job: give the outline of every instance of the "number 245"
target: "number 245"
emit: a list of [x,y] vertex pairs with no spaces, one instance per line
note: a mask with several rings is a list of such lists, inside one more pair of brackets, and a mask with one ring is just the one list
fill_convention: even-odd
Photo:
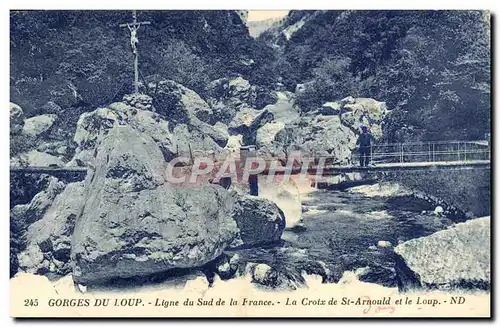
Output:
[[34,307],[38,306],[38,299],[25,299],[24,302],[24,306],[36,306]]

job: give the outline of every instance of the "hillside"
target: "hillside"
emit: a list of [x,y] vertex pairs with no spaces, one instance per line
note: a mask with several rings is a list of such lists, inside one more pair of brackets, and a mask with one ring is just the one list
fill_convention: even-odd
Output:
[[[484,138],[484,133],[489,131],[490,111],[490,26],[488,13],[477,11],[292,11],[280,26],[272,27],[259,37],[272,46],[278,46],[280,54],[278,61],[273,63],[273,69],[289,90],[294,91],[297,84],[304,84],[303,92],[299,99],[302,110],[307,111],[316,108],[325,102],[340,99],[349,95],[374,98],[387,103],[394,111],[386,126],[387,135],[390,140],[433,139],[465,139]],[[475,117],[473,122],[468,118]]]

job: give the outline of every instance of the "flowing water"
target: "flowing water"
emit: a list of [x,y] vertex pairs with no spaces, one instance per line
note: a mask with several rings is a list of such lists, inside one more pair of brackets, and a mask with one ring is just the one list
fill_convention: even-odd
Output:
[[389,241],[395,247],[398,243],[411,239],[429,235],[453,224],[451,219],[432,214],[434,208],[426,202],[410,196],[369,196],[365,194],[341,191],[318,190],[310,194],[302,204],[304,209],[303,218],[306,228],[302,230],[286,230],[282,236],[283,242],[277,246],[266,248],[256,248],[239,251],[243,258],[248,261],[266,263],[280,270],[301,270],[320,265],[334,276],[333,281],[338,280],[344,271],[367,267],[359,278],[362,280],[381,284],[385,286],[396,286],[393,247],[387,245]]

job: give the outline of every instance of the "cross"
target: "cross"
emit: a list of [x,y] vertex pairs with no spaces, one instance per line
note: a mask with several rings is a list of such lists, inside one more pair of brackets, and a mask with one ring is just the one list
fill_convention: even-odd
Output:
[[141,25],[149,25],[150,23],[149,21],[137,22],[137,15],[136,10],[132,10],[133,18],[133,23],[128,23],[120,24],[119,27],[127,27],[130,32],[130,42],[133,54],[134,54],[134,89],[135,93],[139,93],[139,81],[138,58],[138,54],[137,43],[138,45],[137,31]]

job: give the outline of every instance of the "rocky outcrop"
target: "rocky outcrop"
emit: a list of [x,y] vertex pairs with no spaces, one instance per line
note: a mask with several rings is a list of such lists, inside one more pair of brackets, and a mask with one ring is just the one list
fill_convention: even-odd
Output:
[[138,110],[137,113],[130,118],[130,126],[136,130],[149,136],[155,141],[164,155],[165,159],[168,159],[174,157],[177,151],[177,143],[170,123],[163,119],[156,113],[150,111]]
[[275,143],[282,144],[280,149],[272,149],[276,152],[285,152],[293,150],[303,151],[317,157],[328,156],[333,163],[342,164],[350,163],[352,153],[356,146],[356,140],[361,131],[361,126],[368,125],[376,140],[382,136],[381,125],[384,118],[388,111],[384,103],[373,99],[349,97],[337,102],[327,102],[322,107],[286,124],[285,129],[274,136]]
[[94,149],[95,148],[98,137],[106,134],[115,124],[120,125],[126,125],[130,117],[138,111],[124,103],[114,103],[108,106],[110,107],[99,108],[91,112],[87,112],[81,115],[77,123],[76,130],[73,139],[80,150]]
[[418,288],[450,290],[451,289],[489,289],[491,284],[490,267],[491,263],[490,236],[491,231],[490,217],[484,217],[457,224],[452,228],[440,231],[428,236],[410,240],[399,245],[394,249],[397,254],[396,271],[400,290],[407,290]]
[[252,102],[255,100],[255,91],[247,80],[241,77],[237,77],[233,79],[224,78],[212,81],[207,88],[212,98],[212,104],[214,105],[218,103],[223,104],[227,107],[231,108],[233,112],[234,112],[243,107],[251,107]]
[[75,280],[82,283],[99,283],[113,278],[139,276],[165,271],[174,268],[182,268],[200,266],[216,258],[235,237],[237,232],[237,226],[231,215],[233,200],[222,187],[215,185],[206,185],[198,187],[173,189],[163,180],[164,162],[162,153],[152,138],[138,132],[127,126],[115,126],[98,146],[95,164],[95,171],[89,173],[86,180],[87,193],[84,211],[76,223],[72,241],[72,249],[71,256],[74,267],[73,271]]
[[233,242],[232,246],[249,246],[276,241],[280,239],[286,224],[284,215],[277,205],[266,199],[248,195],[241,195],[234,192],[233,195],[236,199],[233,212],[233,216],[237,224],[239,231],[239,238]]
[[[10,272],[11,276],[17,273],[20,262],[24,269],[29,269],[35,273],[41,267],[38,259],[38,247],[32,247],[26,250],[26,231],[29,225],[43,217],[52,204],[55,198],[64,188],[65,184],[54,177],[49,177],[45,175],[34,178],[31,176],[15,176],[11,176],[11,199],[10,222]],[[24,250],[28,251],[24,256],[19,256],[20,252]],[[30,183],[31,188],[26,191],[26,183]],[[33,253],[33,261],[31,261],[29,253]]]
[[30,245],[26,250],[18,254],[18,265],[21,270],[30,273],[44,273],[48,271],[49,265],[48,260],[45,260],[43,253],[37,245]]
[[212,81],[207,87],[207,92],[209,96],[208,102],[213,109],[215,119],[228,124],[240,110],[246,108],[261,109],[268,105],[276,102],[278,98],[276,94],[262,87],[251,85],[249,81],[240,76],[231,79],[227,78],[223,78]]
[[33,137],[38,137],[43,134],[49,131],[53,125],[57,118],[57,115],[53,114],[46,114],[42,115],[36,116],[26,119],[23,128],[23,134]]
[[[174,139],[176,150],[180,155],[189,156],[191,152],[201,152],[212,151],[215,153],[222,153],[224,150],[210,135],[191,125],[181,124],[173,128]],[[225,140],[223,135],[215,131],[212,135],[218,139],[221,145],[228,142],[223,140]]]
[[[228,133],[227,128],[221,128],[220,124],[218,127],[209,125],[209,124],[203,122],[195,117],[191,117],[190,124],[193,128],[195,130],[203,135],[210,137],[217,145],[221,147],[225,147],[228,141],[229,134]],[[214,150],[216,149],[211,149]]]
[[9,107],[10,111],[10,134],[12,135],[16,135],[21,133],[23,129],[24,123],[24,113],[21,107],[14,103],[10,103]]
[[[113,103],[106,107],[97,109],[91,112],[85,113],[79,119],[74,139],[78,146],[73,161],[68,165],[86,165],[93,160],[95,155],[94,151],[99,139],[105,136],[113,126],[128,126],[151,137],[160,148],[164,156],[164,160],[169,161],[178,154],[188,154],[192,151],[213,151],[217,153],[222,152],[228,140],[228,135],[219,129],[199,119],[193,114],[187,110],[191,108],[187,102],[185,106],[181,100],[176,108],[182,108],[185,119],[174,119],[178,123],[173,123],[158,110],[155,112],[143,109],[156,109],[150,105],[152,98],[143,94],[124,95],[124,101]],[[176,83],[176,90],[184,90],[183,96],[189,95],[192,91]],[[166,95],[169,88],[164,88],[161,94]],[[179,124],[179,120],[185,121]],[[180,100],[182,98],[179,92]]]
[[20,254],[20,263],[22,258],[30,256],[32,252],[38,253],[37,247],[42,252],[44,257],[48,259],[49,264],[39,265],[39,262],[34,262],[35,266],[31,266],[26,263],[22,265],[22,269],[29,272],[38,272],[39,269],[48,267],[49,271],[65,274],[70,272],[71,268],[69,264],[70,259],[71,241],[76,218],[80,216],[82,210],[83,210],[85,191],[83,182],[68,184],[60,194],[56,196],[53,202],[40,220],[38,220],[29,226],[25,235],[27,247],[27,249]]
[[312,154],[316,157],[329,157],[334,163],[346,163],[350,161],[352,151],[355,147],[357,136],[351,129],[342,124],[339,116],[327,116],[314,114],[302,117],[293,124],[286,127],[284,136],[278,135],[285,140],[290,148]]
[[340,101],[340,116],[342,123],[350,128],[355,132],[359,132],[362,126],[368,126],[376,139],[380,138],[382,135],[381,125],[384,118],[388,113],[388,110],[385,103],[369,98],[357,98],[349,97]]

